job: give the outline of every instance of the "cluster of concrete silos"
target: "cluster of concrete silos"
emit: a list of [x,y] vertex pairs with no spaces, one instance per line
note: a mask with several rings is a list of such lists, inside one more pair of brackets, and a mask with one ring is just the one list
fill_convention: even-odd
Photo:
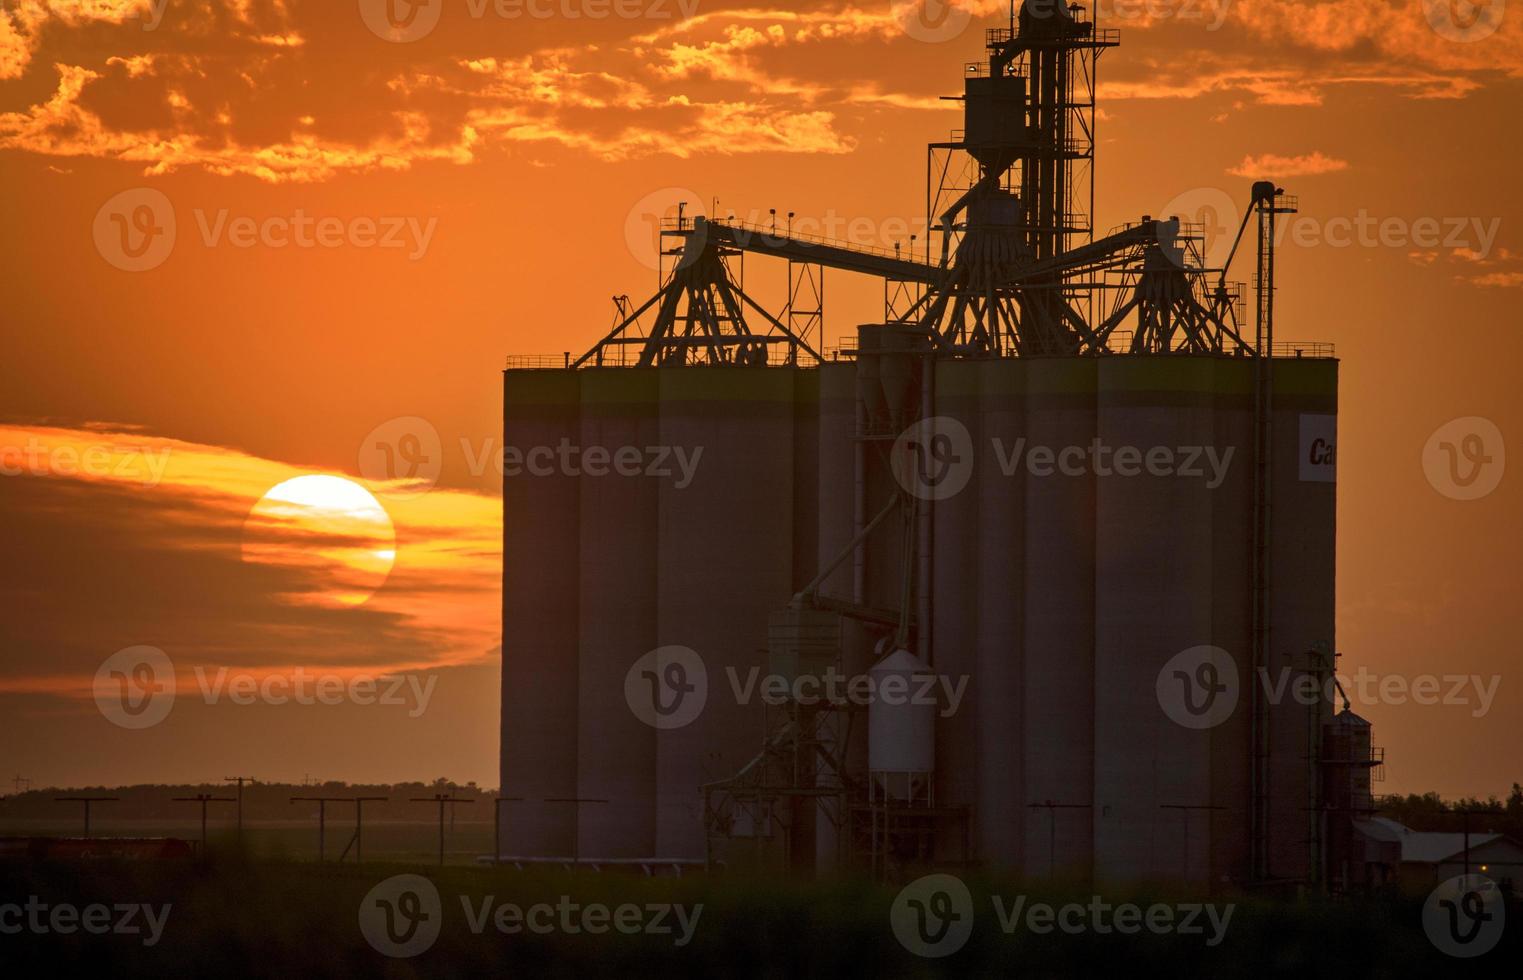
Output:
[[[510,474],[505,484],[502,788],[507,849],[521,857],[696,861],[706,857],[701,786],[740,771],[760,752],[768,721],[765,704],[735,698],[730,677],[767,669],[768,620],[826,567],[898,490],[888,456],[895,429],[928,417],[953,420],[969,434],[973,466],[965,488],[944,499],[915,501],[922,519],[910,550],[894,520],[825,576],[817,591],[865,609],[900,609],[910,574],[916,629],[910,649],[934,675],[967,678],[967,695],[956,712],[934,714],[934,802],[965,811],[971,860],[1001,871],[1117,879],[1247,880],[1255,764],[1265,771],[1269,875],[1286,880],[1307,875],[1315,772],[1311,734],[1331,708],[1284,698],[1264,708],[1265,739],[1256,741],[1251,700],[1252,539],[1255,447],[1252,358],[1177,355],[999,359],[915,358],[908,373],[875,361],[866,342],[861,359],[805,367],[707,367],[508,371],[505,388],[505,442],[511,453],[567,445],[614,459],[621,451],[702,453],[689,482],[629,468]],[[1274,362],[1268,682],[1300,670],[1309,649],[1333,649],[1335,483],[1306,461],[1309,431],[1326,442],[1336,411],[1336,361],[1290,357]],[[708,671],[708,703],[691,724],[663,730],[635,716],[625,692],[630,666],[653,651],[672,646],[696,650]],[[1158,675],[1174,656],[1205,645],[1227,651],[1240,678],[1237,708],[1211,728],[1186,728],[1159,707]],[[1080,467],[1009,466],[1011,452],[1093,446],[1212,451],[1230,463],[1202,478]],[[863,674],[888,652],[884,627],[844,616],[839,670]],[[860,786],[868,784],[868,728],[859,726],[846,762]],[[819,836],[819,864],[842,865],[850,845]]]

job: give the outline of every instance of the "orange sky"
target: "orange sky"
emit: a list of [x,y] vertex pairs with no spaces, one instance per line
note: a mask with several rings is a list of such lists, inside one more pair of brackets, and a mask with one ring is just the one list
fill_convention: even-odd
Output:
[[[926,143],[961,125],[950,95],[1005,5],[967,3],[978,16],[922,17],[902,3],[795,3],[774,8],[692,0],[549,0],[535,4],[431,0],[415,41],[385,41],[367,25],[368,0],[3,0],[0,4],[0,186],[4,186],[5,350],[0,372],[0,449],[22,451],[30,438],[109,454],[171,448],[162,480],[58,473],[56,465],[0,478],[0,523],[9,560],[0,575],[0,764],[47,784],[217,778],[235,769],[275,777],[495,779],[497,736],[495,473],[477,462],[498,436],[502,356],[584,350],[609,326],[612,294],[652,292],[650,214],[683,197],[764,221],[769,208],[796,211],[807,229],[886,246],[922,225]],[[1271,176],[1299,197],[1303,213],[1281,251],[1280,337],[1333,342],[1343,360],[1339,605],[1345,671],[1501,676],[1495,704],[1479,719],[1468,706],[1362,704],[1389,756],[1387,790],[1498,794],[1519,778],[1523,684],[1513,676],[1523,619],[1511,590],[1523,533],[1517,476],[1480,501],[1455,501],[1433,491],[1421,466],[1428,436],[1456,416],[1486,417],[1509,439],[1523,423],[1513,366],[1523,352],[1523,213],[1515,123],[1523,90],[1523,12],[1425,2],[1118,0],[1100,6],[1124,44],[1103,57],[1096,224],[1102,229],[1167,209],[1231,225],[1254,177]],[[444,472],[432,493],[379,496],[397,529],[397,568],[361,608],[312,608],[238,556],[243,518],[266,489],[302,472],[363,476],[362,454],[375,429],[397,418],[421,418],[438,437]],[[169,723],[125,737],[89,703],[89,679],[104,657],[133,643],[162,647],[180,668],[438,670],[430,710],[177,705]],[[826,341],[879,314],[877,286],[831,278]],[[134,258],[119,245],[147,201],[168,202],[173,246]],[[780,294],[781,269],[756,260],[747,284],[764,298]]]

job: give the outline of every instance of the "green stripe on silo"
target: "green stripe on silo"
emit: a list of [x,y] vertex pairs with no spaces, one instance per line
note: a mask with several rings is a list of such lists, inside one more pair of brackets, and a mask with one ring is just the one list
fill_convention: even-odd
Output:
[[1277,394],[1318,396],[1335,398],[1338,390],[1338,361],[1334,359],[1276,358],[1273,362],[1274,389]]
[[602,368],[579,371],[581,402],[585,411],[591,416],[625,418],[655,418],[659,413],[659,381],[655,370],[646,368]]
[[569,370],[509,370],[504,373],[504,390],[505,404],[508,408],[519,407],[549,407],[577,405],[580,400],[580,384],[577,372]]
[[1023,359],[1027,372],[1027,390],[1035,394],[1059,394],[1092,395],[1097,389],[1097,358],[1056,358],[1044,357]]
[[991,362],[949,360],[945,359],[937,359],[934,372],[934,391],[937,401],[948,400],[972,399],[978,396],[982,383],[981,375],[983,366]]
[[659,369],[660,399],[666,401],[726,403],[789,402],[793,400],[793,381],[798,369],[764,367],[750,368],[728,367],[682,367]]
[[1212,359],[1215,373],[1215,393],[1220,396],[1234,396],[1251,397],[1254,389],[1254,372],[1255,359],[1228,357]]
[[1217,378],[1215,370],[1216,358],[1163,355],[1120,355],[1103,358],[1102,384],[1114,392],[1158,392],[1208,394],[1216,392]]
[[794,375],[794,388],[793,399],[796,404],[805,405],[817,405],[820,400],[821,378],[821,371],[816,368],[797,370]]

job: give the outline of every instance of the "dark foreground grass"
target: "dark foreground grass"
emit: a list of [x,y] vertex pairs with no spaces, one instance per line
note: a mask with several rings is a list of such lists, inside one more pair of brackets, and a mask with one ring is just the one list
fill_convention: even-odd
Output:
[[[972,880],[973,932],[963,949],[942,959],[925,959],[906,951],[891,930],[889,910],[899,889],[860,881],[808,883],[700,876],[658,879],[497,869],[372,865],[361,867],[225,860],[212,866],[124,864],[0,864],[0,906],[35,900],[50,907],[131,904],[170,905],[161,939],[147,947],[144,935],[43,932],[0,912],[0,973],[14,977],[105,974],[124,976],[618,977],[622,976],[781,977],[901,976],[1116,977],[1443,977],[1516,972],[1523,921],[1512,921],[1499,947],[1474,963],[1448,958],[1430,944],[1421,926],[1421,899],[1390,897],[1345,901],[1234,899],[1233,918],[1216,946],[1204,935],[1032,932],[1024,924],[1006,933],[991,901],[1088,905],[1090,892],[1041,892],[1013,882]],[[427,876],[441,898],[440,932],[427,951],[406,960],[383,956],[361,935],[360,904],[377,884],[403,872]],[[499,932],[490,915],[500,906],[567,905],[639,906],[642,926],[652,921],[647,906],[677,903],[698,914],[690,942],[680,946],[678,921],[668,914],[669,933],[515,932]],[[1134,893],[1103,895],[1106,904],[1189,901],[1175,895]],[[485,906],[489,914],[479,933],[471,927]]]

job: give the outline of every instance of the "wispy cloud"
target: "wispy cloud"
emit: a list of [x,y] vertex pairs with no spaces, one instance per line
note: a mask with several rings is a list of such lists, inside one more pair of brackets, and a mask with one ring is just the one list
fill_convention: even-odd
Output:
[[[29,609],[29,616],[0,625],[7,660],[0,670],[0,691],[64,686],[87,693],[95,666],[118,648],[145,642],[170,651],[178,663],[267,671],[303,668],[381,672],[484,663],[499,641],[500,503],[492,496],[440,489],[421,496],[387,496],[393,486],[344,477],[378,494],[394,531],[394,564],[383,584],[332,563],[265,561],[258,548],[279,550],[281,538],[249,517],[269,489],[311,470],[229,449],[145,434],[124,426],[57,426],[0,424],[0,494],[9,561],[0,573],[7,609]],[[304,598],[354,586],[356,580],[375,592],[364,604],[306,602]],[[355,548],[341,526],[326,545]],[[310,532],[290,544],[320,553]],[[259,545],[250,553],[250,527]]]
[[1320,150],[1307,154],[1285,156],[1272,153],[1246,157],[1237,165],[1227,169],[1228,173],[1239,177],[1275,179],[1326,174],[1347,170],[1349,165],[1346,161],[1326,156]]

